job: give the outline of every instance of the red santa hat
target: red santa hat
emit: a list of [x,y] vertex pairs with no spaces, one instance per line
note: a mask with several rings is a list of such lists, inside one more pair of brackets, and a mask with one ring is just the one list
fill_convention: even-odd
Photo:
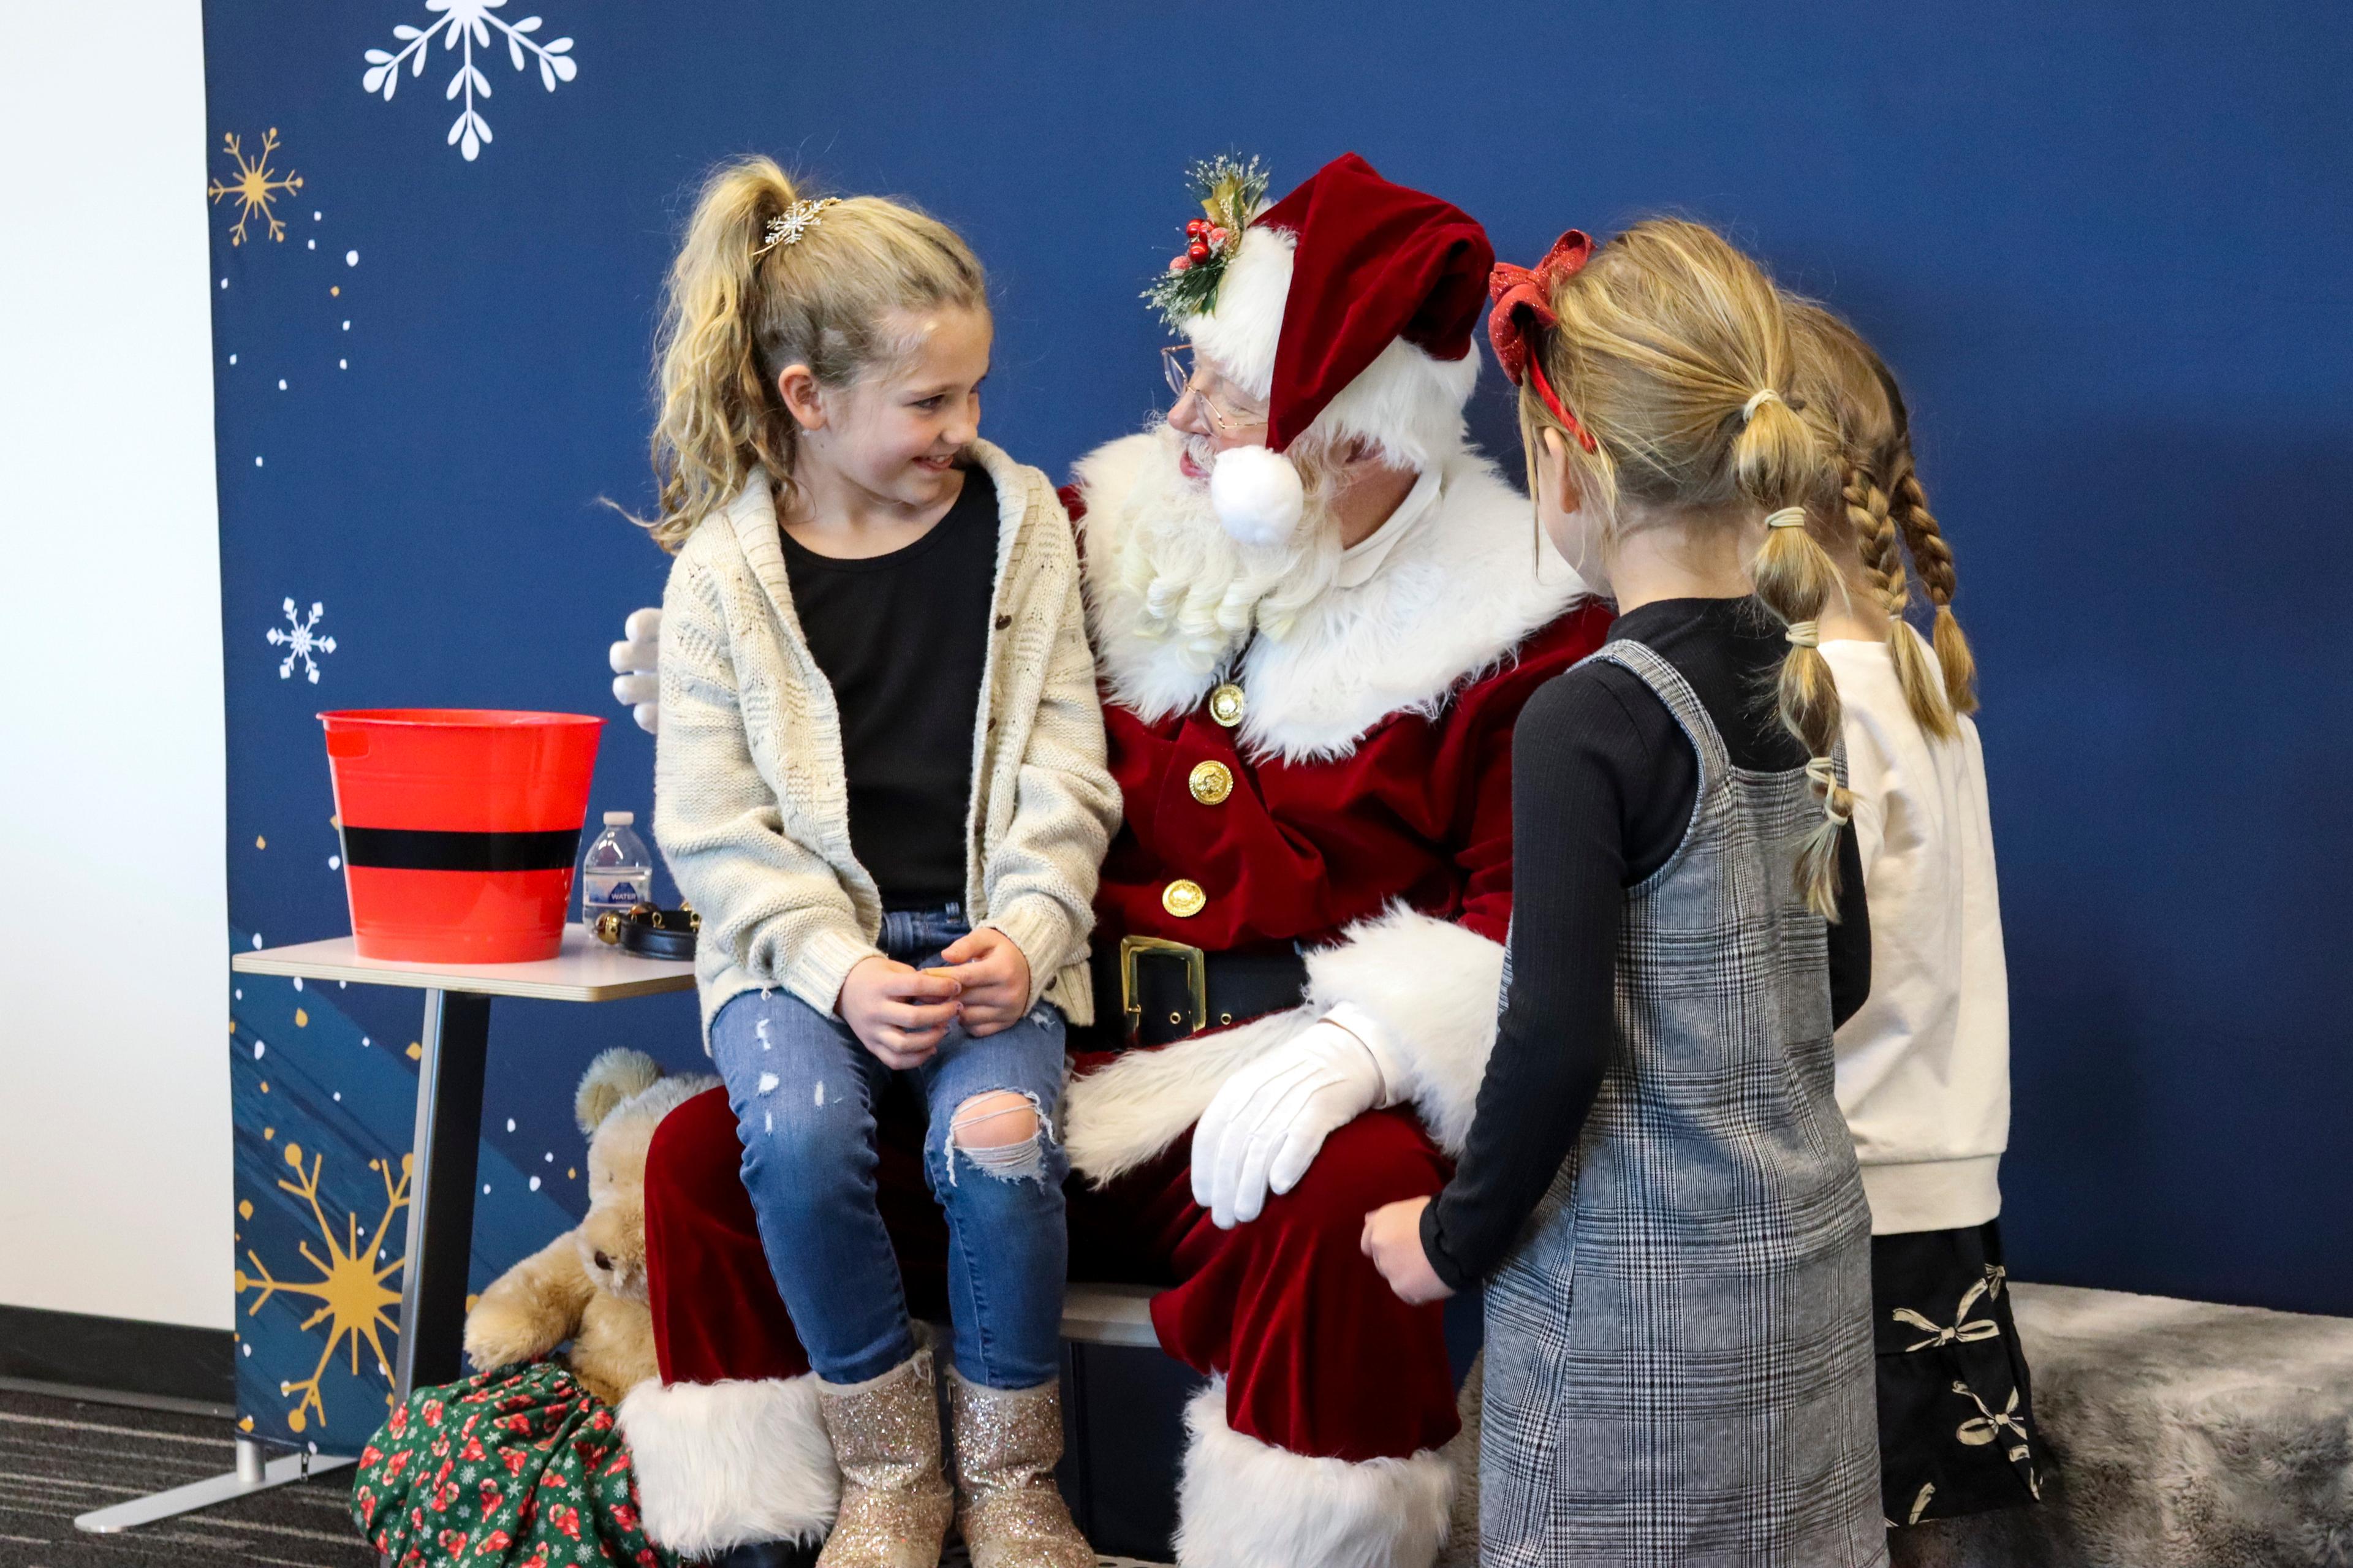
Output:
[[1427,468],[1462,443],[1464,409],[1479,373],[1472,338],[1484,307],[1493,249],[1481,224],[1450,203],[1388,182],[1352,152],[1334,160],[1249,225],[1225,264],[1208,310],[1176,313],[1175,323],[1225,375],[1270,405],[1271,419],[1266,448],[1237,447],[1220,454],[1211,475],[1211,501],[1228,532],[1247,543],[1270,544],[1287,539],[1304,510],[1302,482],[1283,451],[1303,434],[1367,439],[1402,467]]

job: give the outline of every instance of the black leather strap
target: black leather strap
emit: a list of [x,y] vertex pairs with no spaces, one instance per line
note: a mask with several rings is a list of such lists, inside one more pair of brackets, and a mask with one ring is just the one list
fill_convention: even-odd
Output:
[[[1294,949],[1281,948],[1246,952],[1207,952],[1204,957],[1207,1016],[1196,1019],[1185,958],[1177,954],[1145,950],[1134,955],[1136,997],[1142,1015],[1133,1044],[1143,1046],[1163,1045],[1207,1028],[1221,1027],[1299,1005],[1307,985],[1306,963]],[[1097,1018],[1111,1035],[1124,1037],[1119,943],[1114,940],[1102,940],[1090,952]]]
[[652,927],[632,918],[623,922],[621,946],[625,951],[649,958],[682,961],[695,956],[696,932],[691,930],[670,930]]
[[593,931],[599,939],[616,944],[624,951],[644,957],[675,961],[691,960],[694,955],[700,916],[689,909],[661,910],[641,903],[625,914],[611,912],[600,916]]

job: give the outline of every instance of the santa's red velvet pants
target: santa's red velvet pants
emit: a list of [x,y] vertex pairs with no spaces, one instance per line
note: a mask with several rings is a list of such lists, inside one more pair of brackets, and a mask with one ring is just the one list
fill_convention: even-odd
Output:
[[[1335,1132],[1291,1194],[1270,1196],[1259,1219],[1221,1231],[1191,1195],[1188,1137],[1101,1189],[1072,1177],[1068,1194],[1074,1278],[1162,1286],[1150,1309],[1162,1347],[1212,1380],[1187,1410],[1188,1444],[1179,1509],[1179,1558],[1191,1568],[1368,1563],[1413,1568],[1435,1556],[1451,1496],[1451,1472],[1437,1451],[1459,1428],[1440,1309],[1401,1303],[1358,1250],[1364,1215],[1389,1201],[1438,1193],[1447,1163],[1409,1113],[1375,1110]],[[660,1381],[634,1392],[623,1406],[649,1530],[663,1543],[694,1554],[752,1540],[815,1539],[830,1521],[836,1481],[805,1358],[770,1272],[742,1180],[735,1118],[717,1089],[675,1109],[655,1131],[646,1175],[647,1250]],[[877,1194],[916,1312],[944,1318],[945,1229],[921,1174],[921,1124],[884,1105]]]

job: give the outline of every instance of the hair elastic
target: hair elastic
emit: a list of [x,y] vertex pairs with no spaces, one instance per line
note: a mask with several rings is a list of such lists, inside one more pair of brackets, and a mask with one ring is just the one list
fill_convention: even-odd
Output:
[[1758,407],[1767,401],[1778,402],[1783,401],[1779,393],[1773,388],[1764,387],[1752,394],[1744,405],[1742,414],[1744,424],[1753,418]]
[[1803,507],[1793,506],[1783,508],[1768,514],[1765,521],[1767,529],[1804,527],[1808,521],[1808,513]]
[[1788,623],[1785,634],[1788,642],[1794,647],[1811,648],[1819,646],[1819,621],[1810,619]]
[[1842,810],[1835,804],[1840,784],[1834,762],[1829,757],[1818,756],[1810,759],[1805,767],[1805,773],[1810,784],[1820,786],[1823,792],[1824,816],[1842,828],[1852,818],[1851,810]]

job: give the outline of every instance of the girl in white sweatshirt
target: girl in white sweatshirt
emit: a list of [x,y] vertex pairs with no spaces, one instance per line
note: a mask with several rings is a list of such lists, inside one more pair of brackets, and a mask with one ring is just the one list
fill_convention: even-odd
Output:
[[[1975,724],[1974,664],[1952,609],[1954,563],[1915,471],[1905,404],[1886,365],[1849,325],[1818,306],[1799,302],[1793,310],[1807,416],[1845,456],[1841,509],[1814,530],[1844,570],[1850,593],[1821,614],[1820,651],[1831,662],[1843,705],[1843,738],[1873,934],[1870,997],[1834,1035],[1838,1100],[1853,1135],[1872,1214],[1873,1298],[1883,1505],[1890,1525],[1902,1526],[2029,1501],[2040,1494],[2039,1438],[2031,1420],[2028,1372],[2011,1317],[1999,1231],[1998,1169],[2009,1123],[2009,1030],[2006,976],[1983,754]],[[1932,638],[1920,636],[1905,616],[1915,574],[1933,607]]]

